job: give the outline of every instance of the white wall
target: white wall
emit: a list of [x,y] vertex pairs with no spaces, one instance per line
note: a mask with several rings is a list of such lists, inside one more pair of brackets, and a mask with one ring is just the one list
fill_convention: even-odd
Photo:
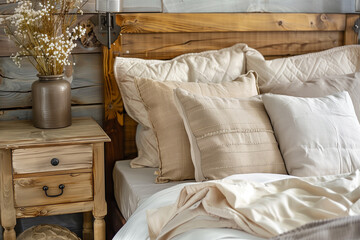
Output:
[[355,2],[357,1],[360,9],[360,0],[93,0],[91,1],[96,1],[97,9],[103,11],[109,3],[118,6],[115,8],[109,8],[114,12],[118,11],[125,12],[171,12],[175,13],[206,12],[293,12],[316,13],[355,13]]
[[163,0],[163,12],[236,12],[303,12],[312,13],[317,12],[324,13],[348,13],[355,12],[355,0]]

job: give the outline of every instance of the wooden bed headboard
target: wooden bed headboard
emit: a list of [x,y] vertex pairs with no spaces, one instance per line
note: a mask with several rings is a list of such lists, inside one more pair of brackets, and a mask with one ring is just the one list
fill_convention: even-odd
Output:
[[106,183],[108,204],[113,197],[112,172],[115,160],[130,159],[136,156],[135,134],[136,124],[125,112],[123,103],[113,73],[113,64],[115,56],[128,57],[134,57],[148,59],[169,59],[185,53],[218,49],[231,46],[237,43],[245,43],[261,52],[268,59],[302,54],[324,50],[337,46],[357,44],[357,35],[352,29],[356,21],[360,16],[356,14],[314,14],[292,13],[189,13],[184,14],[176,13],[139,13],[135,14],[116,14],[116,22],[121,28],[121,34],[112,46],[110,50],[105,47],[103,49],[103,56],[105,100],[105,114],[104,129],[113,141],[105,145],[106,162]]

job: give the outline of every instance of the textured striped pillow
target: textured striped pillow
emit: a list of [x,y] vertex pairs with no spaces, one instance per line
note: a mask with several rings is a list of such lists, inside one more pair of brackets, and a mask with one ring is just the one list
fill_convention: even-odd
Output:
[[195,170],[195,177],[196,181],[219,179],[233,174],[248,173],[275,173],[286,174],[285,168],[271,124],[262,102],[258,97],[246,98],[230,98],[208,97],[193,94],[179,88],[174,91],[179,113],[182,117],[190,141],[191,149],[191,155]]

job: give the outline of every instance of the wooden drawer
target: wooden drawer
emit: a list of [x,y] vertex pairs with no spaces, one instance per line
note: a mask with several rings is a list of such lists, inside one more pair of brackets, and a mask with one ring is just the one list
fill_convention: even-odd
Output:
[[[91,201],[93,197],[92,173],[80,173],[78,174],[74,174],[60,175],[37,177],[15,178],[14,181],[14,186],[15,206],[19,207],[34,206],[53,204],[87,201]],[[62,191],[58,188],[62,184],[65,186],[61,195],[56,197],[48,197],[60,194]],[[46,196],[45,192],[43,189],[44,185],[48,187],[47,194],[50,196]]]
[[[17,149],[13,150],[13,169],[15,174],[20,174],[33,173],[53,171],[64,170],[70,170],[86,168],[92,168],[93,149],[91,144],[85,144],[81,145],[75,145],[57,146],[45,147],[33,148]],[[58,159],[58,165],[55,166],[51,164],[52,159]]]

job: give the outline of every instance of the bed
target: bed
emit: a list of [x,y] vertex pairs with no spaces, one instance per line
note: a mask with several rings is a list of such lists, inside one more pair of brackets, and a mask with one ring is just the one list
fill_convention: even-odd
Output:
[[[114,76],[114,61],[117,56],[122,57],[164,60],[171,59],[183,54],[226,48],[238,43],[244,43],[248,46],[257,50],[267,59],[273,59],[321,51],[345,45],[357,44],[357,36],[353,29],[355,22],[360,16],[356,14],[338,14],[260,13],[197,13],[189,14],[167,13],[139,13],[135,14],[116,14],[116,22],[121,28],[121,34],[110,49],[104,48],[103,60],[105,84],[105,116],[104,127],[113,142],[106,144],[106,196],[108,204],[107,229],[107,237],[111,239],[128,218],[151,194],[180,183],[170,182],[169,187],[159,183],[153,189],[147,184],[155,169],[127,169],[128,162],[115,162],[119,160],[131,159],[137,156],[137,150],[135,142],[135,136],[137,124],[125,111],[121,95]],[[120,205],[120,198],[126,194],[130,196],[127,200],[132,199],[127,208]],[[141,182],[131,171],[143,171],[140,175],[144,177],[144,182]],[[136,182],[123,185],[125,179],[131,179],[131,174]],[[114,191],[114,184],[125,191],[121,193]],[[113,175],[114,166],[124,172],[115,170]],[[123,215],[118,209],[122,209]],[[141,191],[145,188],[147,192]]]

